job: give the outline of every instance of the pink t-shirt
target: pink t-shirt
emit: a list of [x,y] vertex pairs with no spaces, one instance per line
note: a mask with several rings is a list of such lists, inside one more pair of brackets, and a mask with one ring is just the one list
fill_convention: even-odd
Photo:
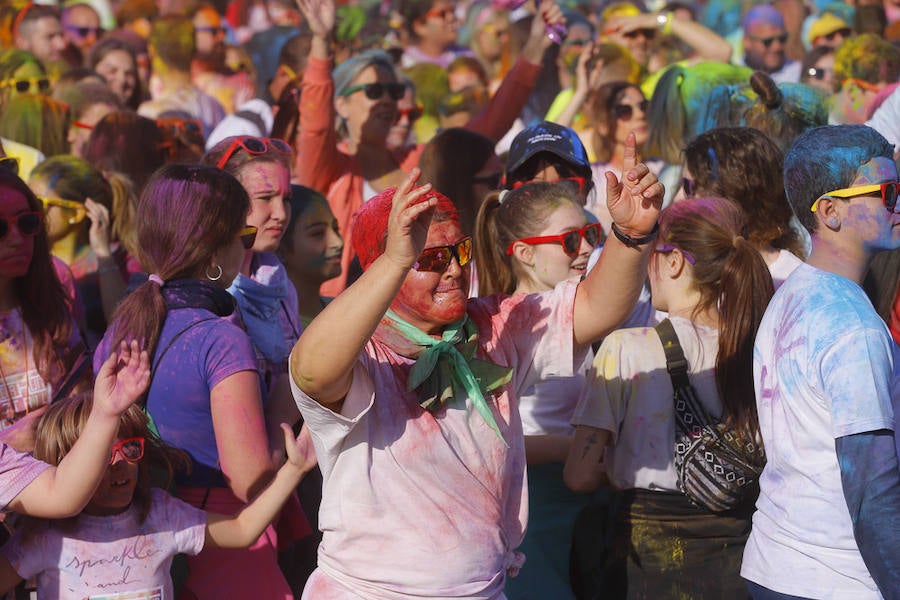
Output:
[[205,538],[206,514],[158,489],[153,489],[151,506],[147,519],[140,525],[134,506],[119,515],[103,517],[82,514],[71,521],[42,521],[34,527],[20,528],[0,550],[20,576],[26,579],[37,575],[38,598],[85,598],[91,600],[170,600],[174,598],[172,582],[169,572],[173,556],[179,552],[194,555],[202,550]]
[[548,293],[527,295],[501,296],[469,300],[468,314],[479,331],[479,348],[475,356],[515,369],[511,382],[486,397],[508,448],[487,425],[469,399],[455,399],[433,414],[419,407],[416,394],[404,388],[412,362],[376,340],[369,341],[354,370],[353,381],[340,414],[333,413],[307,396],[292,382],[295,399],[310,428],[324,481],[319,523],[324,535],[319,550],[319,569],[308,583],[303,597],[336,599],[489,598],[501,597],[507,569],[518,565],[514,550],[521,542],[527,519],[524,442],[516,392],[550,376],[572,376],[584,357],[586,348],[576,347],[573,340],[573,308],[576,285],[567,281]]
[[31,455],[19,452],[0,442],[0,510],[4,509],[18,494],[41,474],[50,465],[33,458]]

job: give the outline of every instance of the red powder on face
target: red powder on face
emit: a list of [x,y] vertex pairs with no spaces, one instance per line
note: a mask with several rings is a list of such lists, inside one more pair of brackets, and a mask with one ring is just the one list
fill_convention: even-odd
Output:
[[[362,268],[366,269],[384,250],[388,227],[389,218],[396,189],[392,187],[385,190],[368,201],[354,214],[352,228],[352,241],[354,251],[359,258]],[[435,214],[441,215],[440,220],[449,220],[459,224],[459,215],[457,210],[450,199],[434,190],[425,194],[418,202],[434,198],[438,199]]]

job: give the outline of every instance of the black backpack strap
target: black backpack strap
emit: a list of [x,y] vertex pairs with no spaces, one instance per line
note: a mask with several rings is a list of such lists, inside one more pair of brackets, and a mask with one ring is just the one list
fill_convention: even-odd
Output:
[[654,327],[662,343],[665,354],[667,366],[667,370],[672,380],[674,386],[691,386],[687,374],[688,368],[688,364],[671,321],[667,318]]
[[208,321],[214,320],[221,317],[208,317],[191,323],[186,327],[181,330],[174,335],[163,349],[160,354],[157,348],[157,356],[151,369],[150,378],[150,382],[147,389],[138,403],[146,412],[146,402],[153,384],[156,372],[164,357],[168,351],[183,334],[196,325]]

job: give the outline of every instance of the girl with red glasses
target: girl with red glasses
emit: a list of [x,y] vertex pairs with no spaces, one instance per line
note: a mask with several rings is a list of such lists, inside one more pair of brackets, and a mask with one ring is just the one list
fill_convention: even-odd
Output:
[[[589,223],[578,198],[577,188],[566,183],[533,182],[486,199],[478,214],[474,240],[480,295],[546,293],[568,280],[578,281],[585,275],[590,253],[601,243],[602,229],[598,223]],[[574,432],[570,422],[585,382],[585,375],[593,354],[589,353],[571,376],[539,380],[519,393],[519,411],[521,415],[527,464],[529,505],[529,523],[526,535],[519,549],[528,558],[518,577],[507,580],[505,592],[509,599],[533,596],[544,598],[573,599],[569,578],[569,549],[576,516],[587,505],[588,495],[571,492],[563,483],[562,470]]]
[[[145,411],[133,404],[118,419],[118,441],[105,448],[107,464],[99,485],[82,513],[65,521],[37,521],[19,529],[3,549],[0,558],[0,593],[5,593],[24,579],[36,577],[38,596],[55,596],[63,590],[76,597],[113,596],[175,598],[170,570],[175,553],[194,555],[206,548],[246,548],[256,540],[306,473],[316,464],[308,432],[304,429],[296,439],[287,424],[282,426],[288,458],[271,482],[238,514],[221,514],[197,508],[151,485],[151,476],[172,475],[175,470],[182,469],[190,462],[186,454],[163,443],[152,431]],[[69,456],[85,429],[93,404],[88,394],[78,394],[53,405],[39,423],[35,457],[56,466]],[[150,378],[148,355],[143,352],[142,378],[130,387],[132,401],[145,391]]]

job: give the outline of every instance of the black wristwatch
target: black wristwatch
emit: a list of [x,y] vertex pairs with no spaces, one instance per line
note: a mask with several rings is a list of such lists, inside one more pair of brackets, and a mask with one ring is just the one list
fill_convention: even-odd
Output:
[[622,232],[614,222],[611,225],[612,232],[618,240],[628,247],[632,248],[636,248],[649,243],[657,237],[659,227],[657,222],[653,228],[647,235],[640,237],[632,237]]

